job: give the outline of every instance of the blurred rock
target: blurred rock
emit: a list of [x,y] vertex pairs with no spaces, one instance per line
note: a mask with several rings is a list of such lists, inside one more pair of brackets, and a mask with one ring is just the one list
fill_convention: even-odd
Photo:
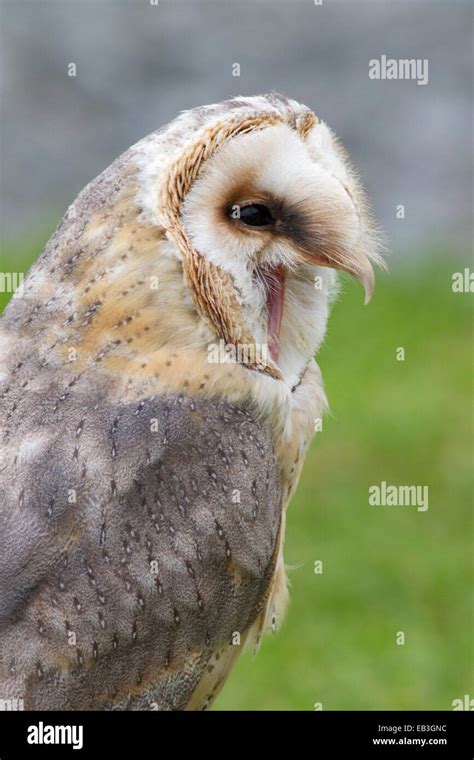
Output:
[[[148,0],[37,0],[33,2],[2,0],[3,36],[2,228],[5,241],[20,237],[42,219],[52,219],[55,224],[79,190],[131,143],[170,120],[180,110],[242,94],[252,94],[277,89],[311,106],[340,136],[367,185],[377,218],[387,230],[391,247],[398,251],[444,244],[453,249],[466,244],[471,234],[470,91],[470,2],[462,0],[432,2],[427,0],[323,0],[321,7],[310,0],[194,0],[159,0],[157,7]],[[369,80],[369,60],[380,57],[429,59],[429,83],[422,87],[412,80]],[[405,220],[396,219],[396,205],[405,205]],[[239,62],[242,76],[232,77],[232,63]],[[76,63],[77,77],[68,77],[69,63]]]

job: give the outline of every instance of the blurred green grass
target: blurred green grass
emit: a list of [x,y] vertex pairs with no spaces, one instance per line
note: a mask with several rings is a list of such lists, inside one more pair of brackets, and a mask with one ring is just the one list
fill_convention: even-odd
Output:
[[[346,280],[331,315],[327,337],[318,358],[332,410],[309,452],[299,487],[288,512],[285,560],[290,567],[291,601],[285,622],[278,635],[267,635],[256,658],[244,652],[213,709],[313,709],[316,702],[326,709],[451,709],[452,701],[472,692],[472,456],[473,452],[472,385],[472,325],[469,294],[452,293],[450,276],[467,264],[433,254],[379,277],[374,301],[364,309],[361,289]],[[415,507],[376,507],[368,505],[368,487],[382,482],[398,485],[429,485],[429,511],[419,513]],[[1,257],[1,271],[24,271],[40,250],[33,240]],[[405,347],[405,361],[396,361],[396,347]],[[314,574],[314,561],[323,561],[323,574]],[[405,646],[395,643],[398,631],[405,632]],[[0,293],[0,309],[9,297]]]

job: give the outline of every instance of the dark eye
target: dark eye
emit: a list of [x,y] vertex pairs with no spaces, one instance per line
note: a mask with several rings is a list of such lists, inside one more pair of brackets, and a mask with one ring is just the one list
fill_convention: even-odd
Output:
[[239,214],[240,221],[247,225],[255,227],[266,227],[271,225],[275,222],[269,207],[263,204],[251,204],[240,207],[240,216]]

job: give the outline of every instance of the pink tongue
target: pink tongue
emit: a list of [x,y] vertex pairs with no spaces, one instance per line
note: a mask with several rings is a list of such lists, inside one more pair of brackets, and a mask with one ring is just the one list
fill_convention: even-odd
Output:
[[279,336],[283,311],[285,288],[285,271],[283,267],[279,267],[272,270],[267,273],[263,273],[267,289],[267,311],[268,319],[267,323],[268,341],[268,345],[271,357],[273,361],[277,361],[279,350]]

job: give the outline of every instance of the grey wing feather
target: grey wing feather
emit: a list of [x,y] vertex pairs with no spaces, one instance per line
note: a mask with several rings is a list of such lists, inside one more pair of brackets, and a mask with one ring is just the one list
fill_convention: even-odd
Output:
[[1,647],[0,674],[2,695],[23,699],[26,709],[184,709],[215,651],[244,634],[261,610],[273,571],[281,512],[280,479],[269,430],[247,410],[229,402],[170,396],[144,400],[136,404],[113,407],[104,400],[91,407],[74,394],[62,404],[32,404],[27,424],[5,429],[14,444],[0,471],[0,621]]

